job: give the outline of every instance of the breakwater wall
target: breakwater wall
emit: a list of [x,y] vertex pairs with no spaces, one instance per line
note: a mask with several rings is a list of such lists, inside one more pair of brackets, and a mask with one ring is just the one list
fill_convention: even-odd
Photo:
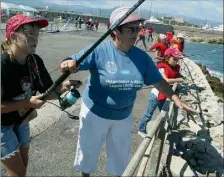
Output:
[[[168,168],[167,177],[170,173],[174,176],[180,176],[184,177],[193,176],[215,176],[222,177],[224,166],[223,162],[224,158],[223,151],[224,146],[223,143],[223,130],[224,126],[223,115],[223,100],[215,95],[205,76],[199,66],[188,58],[184,58],[180,63],[181,67],[181,73],[185,78],[184,82],[179,85],[178,92],[181,99],[200,113],[201,114],[190,114],[185,111],[178,109],[176,119],[173,130],[168,138],[163,151],[163,155],[161,163],[161,176],[165,176],[163,171],[164,167]],[[166,160],[172,152],[172,157],[169,162]]]
[[190,27],[183,26],[179,26],[173,25],[175,33],[176,34],[180,32],[185,33],[187,36],[192,37],[198,37],[205,38],[203,37],[210,38],[214,37],[217,38],[223,38],[223,32],[219,31],[210,30],[206,30],[198,28]]

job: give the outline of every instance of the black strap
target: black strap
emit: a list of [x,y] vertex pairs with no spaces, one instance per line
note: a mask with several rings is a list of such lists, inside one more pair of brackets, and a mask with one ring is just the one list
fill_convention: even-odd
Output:
[[[28,64],[31,80],[31,90],[35,89],[34,88],[34,80],[35,78],[33,77],[36,77],[42,87],[43,85],[43,84],[39,74],[39,71],[38,72],[34,70],[35,69],[31,66],[34,65],[35,68],[39,70],[36,60],[34,56],[32,55],[28,55]],[[20,124],[34,111],[34,108],[30,108],[24,115],[20,117],[20,121],[17,123]],[[35,93],[32,92],[32,96],[35,96],[37,91],[33,92]]]

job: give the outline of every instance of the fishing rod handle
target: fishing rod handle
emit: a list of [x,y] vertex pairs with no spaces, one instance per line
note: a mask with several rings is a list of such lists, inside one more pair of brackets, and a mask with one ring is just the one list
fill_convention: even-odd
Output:
[[45,91],[45,93],[43,93],[43,95],[41,99],[44,100],[45,100],[46,97],[55,90],[56,90],[57,87],[71,74],[69,73],[71,72],[67,71],[63,73],[55,82],[52,86]]

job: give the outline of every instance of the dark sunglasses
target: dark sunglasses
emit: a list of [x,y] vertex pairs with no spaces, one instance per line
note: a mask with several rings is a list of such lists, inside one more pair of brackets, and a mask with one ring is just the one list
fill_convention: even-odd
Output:
[[125,32],[130,32],[133,33],[138,32],[142,29],[139,27],[124,27],[121,29]]

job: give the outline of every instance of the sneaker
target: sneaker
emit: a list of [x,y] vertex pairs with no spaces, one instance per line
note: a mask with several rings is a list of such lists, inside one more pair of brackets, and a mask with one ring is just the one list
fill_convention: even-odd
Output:
[[143,138],[144,138],[148,135],[146,133],[139,131],[138,130],[138,135],[139,135]]

